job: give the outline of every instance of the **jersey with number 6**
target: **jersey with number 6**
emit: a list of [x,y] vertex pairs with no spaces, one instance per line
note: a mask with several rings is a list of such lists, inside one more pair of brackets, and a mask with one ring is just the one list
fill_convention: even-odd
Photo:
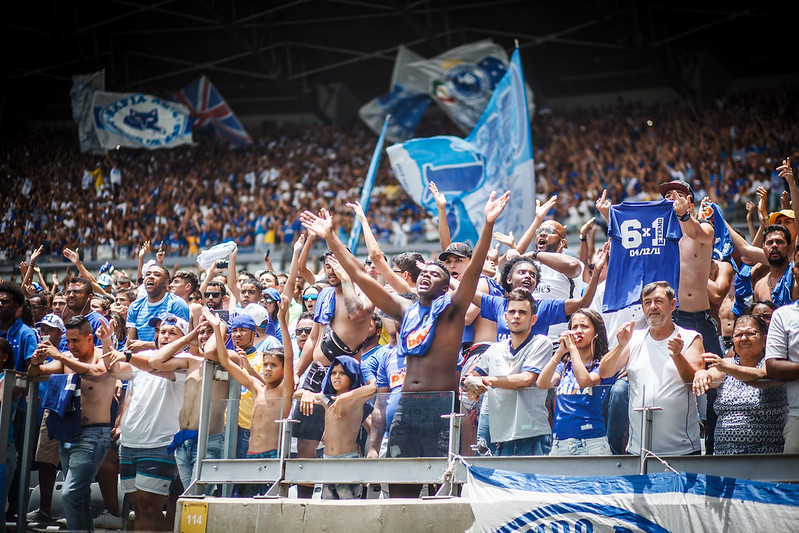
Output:
[[649,283],[656,281],[668,281],[677,293],[680,273],[679,239],[683,236],[678,220],[673,211],[673,202],[664,199],[656,202],[626,202],[610,207],[608,235],[612,242],[607,277],[606,289],[602,308],[603,312],[619,310],[640,301],[641,289]]

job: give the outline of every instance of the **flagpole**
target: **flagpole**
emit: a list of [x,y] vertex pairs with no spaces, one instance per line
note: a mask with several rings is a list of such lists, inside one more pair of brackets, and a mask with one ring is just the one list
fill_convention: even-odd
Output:
[[[360,198],[360,203],[364,212],[368,212],[372,191],[376,177],[377,170],[380,162],[385,136],[391,116],[390,114],[385,117],[382,129],[375,148],[367,173]],[[348,245],[353,254],[356,254],[362,230],[360,221],[356,216],[348,241]]]

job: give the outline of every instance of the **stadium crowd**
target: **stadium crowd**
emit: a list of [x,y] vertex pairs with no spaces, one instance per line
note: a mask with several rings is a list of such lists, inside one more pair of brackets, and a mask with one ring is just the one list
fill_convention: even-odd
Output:
[[[540,199],[524,236],[501,235],[492,230],[513,192],[498,191],[484,206],[485,223],[475,246],[452,241],[446,222],[447,200],[430,184],[438,209],[438,220],[415,208],[383,167],[369,213],[356,202],[373,138],[362,129],[284,127],[265,130],[251,149],[233,152],[205,140],[195,147],[155,153],[119,152],[104,163],[121,172],[102,184],[87,171],[97,162],[68,148],[64,137],[19,141],[2,159],[14,191],[5,198],[2,239],[7,258],[32,255],[20,264],[21,280],[0,282],[0,359],[6,368],[42,380],[35,459],[41,491],[39,508],[27,514],[28,523],[50,525],[53,489],[59,465],[66,475],[61,493],[68,530],[121,526],[116,480],[133,505],[137,529],[172,529],[175,494],[196,476],[200,389],[206,359],[223,366],[241,387],[239,413],[226,413],[227,383],[214,381],[207,457],[223,456],[225,424],[237,423],[237,458],[277,458],[281,433],[276,420],[291,416],[297,456],[334,458],[447,456],[450,412],[465,412],[461,454],[528,455],[639,454],[643,447],[662,455],[799,452],[799,335],[792,325],[799,308],[799,256],[796,249],[798,190],[791,160],[798,151],[790,129],[797,101],[787,89],[725,98],[708,107],[673,105],[650,108],[629,105],[572,114],[539,113],[534,125]],[[292,260],[286,272],[241,270],[236,263],[239,250],[271,243],[291,244]],[[398,234],[433,234],[442,251],[429,258],[412,249],[389,259],[380,248]],[[25,397],[16,390],[5,475],[8,497],[24,429]],[[116,270],[109,261],[96,273],[85,268],[75,248],[94,249],[97,257],[138,257],[137,272]],[[46,281],[35,264],[49,255],[70,262],[78,275]],[[368,258],[360,261],[346,248],[344,236],[355,219],[362,221]],[[324,484],[323,498],[362,498],[360,484]],[[162,264],[167,253],[198,256],[198,268],[172,271]],[[750,234],[736,233],[722,218],[737,209],[746,213]],[[97,478],[106,508],[99,518],[90,514],[90,485]],[[648,444],[635,407],[657,406]],[[390,497],[418,497],[421,486],[390,485]],[[241,483],[233,492],[244,497],[263,493],[268,487]],[[594,246],[601,220],[608,226],[610,244]],[[314,243],[328,248],[319,264],[307,261]],[[566,227],[579,233],[580,250],[567,248]],[[313,487],[297,486],[297,497],[312,497]],[[62,391],[81,388],[79,405]],[[156,251],[149,242],[167,243]]]

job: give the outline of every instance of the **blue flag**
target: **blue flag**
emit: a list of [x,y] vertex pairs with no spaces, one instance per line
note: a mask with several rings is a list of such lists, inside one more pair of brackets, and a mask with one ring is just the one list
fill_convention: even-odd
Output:
[[447,218],[453,242],[464,242],[475,244],[484,222],[484,206],[492,190],[502,193],[506,190],[512,190],[510,202],[496,223],[497,231],[519,235],[524,233],[535,210],[535,181],[529,117],[524,80],[519,52],[515,50],[508,69],[498,83],[482,115],[468,137],[441,136],[413,140],[387,148],[394,174],[413,200],[433,214],[437,212],[435,201],[429,191],[428,185],[432,180],[448,202]]
[[[385,117],[382,129],[375,148],[365,180],[360,199],[360,204],[365,214],[368,211],[377,171],[381,157],[384,141],[391,116],[389,115]],[[362,230],[360,220],[356,218],[348,240],[348,245],[353,254],[356,253]]]

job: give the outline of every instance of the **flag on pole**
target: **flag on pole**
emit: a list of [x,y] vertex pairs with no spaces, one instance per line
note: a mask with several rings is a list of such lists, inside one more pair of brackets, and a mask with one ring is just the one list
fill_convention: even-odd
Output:
[[387,148],[394,174],[414,201],[434,215],[438,211],[428,187],[430,181],[435,182],[438,190],[446,196],[449,205],[447,217],[453,241],[475,244],[484,222],[483,208],[492,190],[497,192],[512,191],[510,202],[496,223],[496,230],[508,234],[511,230],[517,235],[524,234],[535,208],[535,182],[531,134],[524,79],[518,49],[513,54],[508,70],[498,83],[482,115],[472,131],[465,139],[449,136],[415,139]]
[[799,486],[786,483],[769,483],[696,474],[670,472],[645,475],[621,476],[547,476],[521,473],[470,466],[463,496],[469,500],[475,519],[471,532],[550,531],[621,531],[657,533],[695,531],[792,531],[799,519]]
[[119,93],[95,92],[93,98],[94,128],[101,146],[107,150],[120,146],[151,149],[170,148],[192,142],[189,110],[181,104],[164,100],[154,96],[136,93]]
[[91,152],[100,153],[104,152],[95,132],[94,127],[94,117],[92,104],[95,91],[105,91],[104,74],[104,69],[93,73],[72,76],[73,85],[70,91],[73,118],[78,127],[80,147],[81,152]]
[[[387,115],[384,120],[383,126],[374,151],[368,170],[360,198],[360,203],[364,213],[368,212],[371,198],[371,195],[380,161],[384,142],[391,117],[391,115]],[[349,236],[348,245],[353,254],[356,254],[362,230],[360,220],[356,217]]]
[[198,79],[188,84],[175,95],[176,99],[189,108],[193,122],[193,126],[199,128],[210,124],[219,135],[241,144],[251,144],[252,140],[225,100],[207,77],[203,75]]
[[360,118],[376,133],[381,133],[387,115],[392,117],[385,137],[391,142],[402,142],[412,137],[421,118],[431,102],[424,80],[419,79],[409,67],[410,64],[425,59],[401,44],[397,53],[392,76],[390,92],[365,104],[359,111]]

